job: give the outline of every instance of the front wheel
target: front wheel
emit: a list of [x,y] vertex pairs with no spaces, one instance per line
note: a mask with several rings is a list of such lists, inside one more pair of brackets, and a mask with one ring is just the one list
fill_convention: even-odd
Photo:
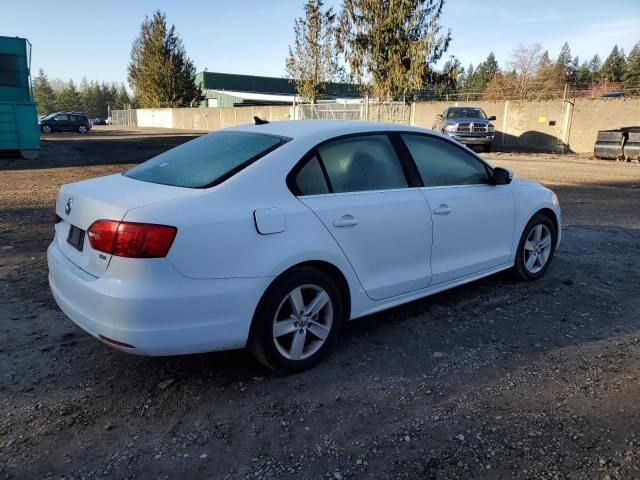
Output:
[[343,316],[343,307],[340,293],[333,280],[321,271],[306,266],[290,271],[272,285],[265,294],[256,311],[249,342],[250,349],[258,360],[272,370],[293,372],[305,370],[318,362],[328,351],[339,329]]
[[548,268],[553,256],[557,242],[557,234],[556,227],[553,221],[546,216],[541,214],[536,214],[529,222],[525,228],[519,243],[514,268],[515,275],[523,280],[535,280],[543,276]]
[[492,144],[490,143],[488,143],[484,145],[484,152],[487,153],[491,153],[492,151]]
[[52,132],[52,128],[48,125],[42,125],[41,128],[41,132],[45,134],[48,134]]

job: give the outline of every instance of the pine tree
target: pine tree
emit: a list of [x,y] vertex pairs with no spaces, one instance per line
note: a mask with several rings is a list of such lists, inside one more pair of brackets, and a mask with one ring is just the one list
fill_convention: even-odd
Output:
[[82,102],[81,97],[73,80],[69,80],[69,81],[58,94],[56,102],[56,109],[63,111],[80,111],[82,108]]
[[56,104],[56,96],[54,91],[50,84],[47,76],[42,68],[38,71],[38,75],[33,80],[33,87],[34,97],[37,107],[38,114],[46,114],[51,113],[55,110]]
[[439,22],[445,0],[344,0],[338,30],[338,45],[358,83],[364,84],[373,96],[385,100],[393,100],[415,95],[436,73],[432,67],[447,50],[451,37],[450,31],[441,36]]
[[124,84],[121,84],[118,88],[117,93],[115,98],[115,102],[114,109],[126,109],[131,103],[129,95]]
[[560,68],[564,75],[566,82],[572,85],[575,85],[575,76],[579,63],[579,57],[572,58],[571,51],[568,43],[566,41],[561,48],[561,50],[557,60],[556,65]]
[[579,89],[586,89],[590,87],[593,81],[593,77],[592,72],[590,66],[586,61],[576,70],[574,81],[574,86]]
[[626,89],[631,89],[631,94],[636,95],[640,95],[640,41],[634,46],[629,55],[627,64],[626,64],[622,80]]
[[602,63],[600,57],[596,53],[589,63],[589,67],[591,74],[591,81],[595,83],[600,82],[601,75]]
[[174,26],[168,27],[166,15],[158,10],[149,19],[148,15],[141,25],[140,34],[134,41],[131,51],[131,58],[128,68],[128,80],[141,106],[150,108],[192,106],[201,99],[201,93],[195,82],[195,66],[187,55],[181,39],[176,33]]
[[483,91],[486,85],[496,73],[500,71],[498,63],[493,52],[490,52],[486,60],[478,65],[476,72],[478,79],[478,83],[479,91]]
[[623,48],[619,50],[616,44],[602,66],[601,73],[601,79],[613,82],[621,82],[625,70],[626,62]]
[[294,23],[294,31],[295,39],[293,47],[289,46],[289,53],[286,59],[286,69],[288,77],[295,82],[298,94],[304,98],[313,102],[324,92],[327,83],[336,79],[340,72],[340,67],[335,46],[335,23],[336,17],[332,9],[322,10],[323,4],[322,0],[307,0],[304,6],[305,16],[296,19]]

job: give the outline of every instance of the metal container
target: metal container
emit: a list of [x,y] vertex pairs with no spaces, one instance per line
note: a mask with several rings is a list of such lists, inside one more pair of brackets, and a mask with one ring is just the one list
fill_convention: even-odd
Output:
[[594,148],[594,153],[596,157],[600,158],[617,160],[624,158],[623,150],[623,146],[625,138],[624,133],[620,130],[608,130],[604,131],[598,131],[597,138]]
[[37,112],[32,93],[30,75],[31,51],[31,44],[24,38],[0,36],[0,150],[17,150],[26,158],[36,158],[40,148],[40,138],[37,120]]

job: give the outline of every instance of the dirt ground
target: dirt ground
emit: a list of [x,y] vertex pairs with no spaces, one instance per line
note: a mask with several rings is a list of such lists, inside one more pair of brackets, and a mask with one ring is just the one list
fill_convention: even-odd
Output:
[[330,356],[316,368],[294,376],[271,375],[243,351],[163,358],[136,357],[110,349],[79,329],[58,310],[48,290],[45,250],[52,237],[52,204],[60,184],[119,171],[194,136],[164,129],[128,132],[102,127],[85,136],[64,134],[47,136],[40,160],[31,161],[0,158],[0,478],[146,478],[277,479],[480,478],[607,479],[640,478],[640,175],[640,166],[571,156],[489,153],[489,161],[546,184],[557,192],[563,208],[563,242],[546,277],[534,283],[521,283],[501,274],[348,324]]

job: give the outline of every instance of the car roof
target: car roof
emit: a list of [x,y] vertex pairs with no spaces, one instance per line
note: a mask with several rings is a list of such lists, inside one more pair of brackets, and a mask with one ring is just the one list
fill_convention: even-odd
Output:
[[267,134],[290,138],[295,140],[302,139],[311,139],[315,140],[332,138],[337,136],[361,133],[385,131],[414,131],[424,133],[433,133],[432,131],[416,127],[398,124],[375,122],[330,120],[304,120],[294,121],[287,120],[283,121],[276,121],[258,125],[251,124],[241,125],[225,129],[227,131],[238,131]]

